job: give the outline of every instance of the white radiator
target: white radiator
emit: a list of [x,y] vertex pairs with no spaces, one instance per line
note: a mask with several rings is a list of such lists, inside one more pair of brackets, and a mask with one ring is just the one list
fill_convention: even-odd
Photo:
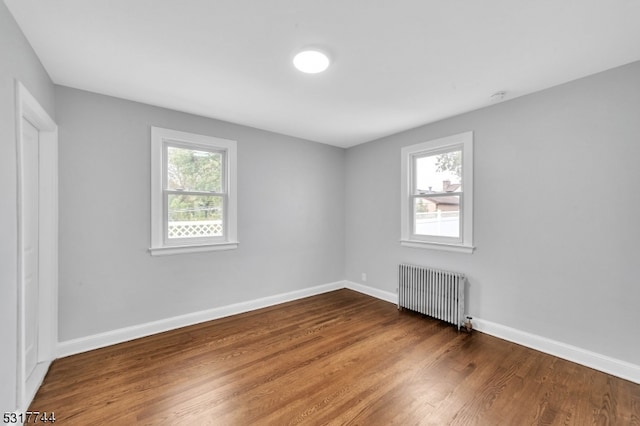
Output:
[[459,273],[406,264],[399,264],[398,309],[405,308],[414,311],[457,325],[458,331],[463,324],[464,316],[465,275]]

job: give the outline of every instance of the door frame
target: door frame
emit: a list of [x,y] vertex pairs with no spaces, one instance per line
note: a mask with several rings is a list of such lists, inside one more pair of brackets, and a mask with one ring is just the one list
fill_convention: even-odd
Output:
[[[26,411],[43,380],[51,363],[56,358],[58,334],[58,126],[40,104],[21,82],[16,81],[16,114],[17,222],[18,238],[17,249],[17,303],[18,309],[17,328],[17,406],[19,410]],[[23,153],[23,118],[30,122],[39,132],[39,275],[39,299],[28,303],[37,303],[38,321],[38,349],[37,364],[32,374],[26,378],[25,311],[26,304],[24,288],[23,254],[25,213],[23,209],[23,184],[24,180]]]

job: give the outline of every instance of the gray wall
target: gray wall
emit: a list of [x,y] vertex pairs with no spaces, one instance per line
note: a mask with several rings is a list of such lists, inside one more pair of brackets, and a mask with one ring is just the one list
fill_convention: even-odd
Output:
[[35,54],[3,2],[0,2],[0,180],[2,184],[3,192],[0,203],[0,372],[0,412],[16,410],[17,303],[17,256],[16,153],[15,80],[21,81],[47,111],[54,118],[54,87]]
[[[640,179],[640,61],[616,69],[349,149],[346,158],[346,279],[360,283],[360,274],[366,271],[371,286],[395,293],[397,263],[406,262],[461,271],[467,274],[470,282],[468,312],[477,317],[640,365],[640,345],[629,327],[636,327],[640,298],[638,263],[640,256],[640,199],[636,187]],[[476,252],[471,255],[401,247],[398,241],[400,236],[400,147],[469,130],[475,133],[474,229]]]
[[[56,87],[57,120],[59,127],[60,196],[59,339],[64,341],[171,317],[338,281],[344,278],[344,149],[338,148],[223,122],[63,87]],[[238,233],[240,245],[237,250],[152,257],[147,252],[150,242],[150,126],[155,126],[236,140],[238,145]]]

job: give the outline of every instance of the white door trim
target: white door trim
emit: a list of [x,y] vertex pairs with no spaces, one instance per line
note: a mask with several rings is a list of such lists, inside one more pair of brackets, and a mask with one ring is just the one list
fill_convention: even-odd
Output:
[[[26,411],[56,354],[58,322],[58,129],[56,124],[23,84],[16,80],[16,121],[17,165],[18,269],[17,273],[18,315],[17,399],[18,410]],[[39,260],[40,282],[39,300],[29,302],[38,304],[38,363],[33,373],[27,378],[25,372],[25,307],[27,302],[24,296],[24,278],[22,253],[24,237],[23,186],[23,118],[30,122],[39,132],[40,157],[39,172],[40,233],[39,238]]]

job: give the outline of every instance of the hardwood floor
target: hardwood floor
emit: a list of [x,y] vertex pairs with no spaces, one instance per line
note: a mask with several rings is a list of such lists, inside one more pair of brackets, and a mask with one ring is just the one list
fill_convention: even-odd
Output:
[[424,425],[532,425],[640,425],[640,385],[480,333],[457,332],[454,327],[407,311],[398,311],[394,305],[346,289],[168,332],[54,361],[30,409],[55,413],[59,425],[111,424],[116,425],[286,425],[291,424]]

